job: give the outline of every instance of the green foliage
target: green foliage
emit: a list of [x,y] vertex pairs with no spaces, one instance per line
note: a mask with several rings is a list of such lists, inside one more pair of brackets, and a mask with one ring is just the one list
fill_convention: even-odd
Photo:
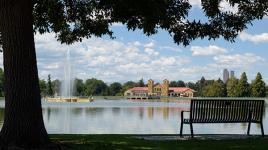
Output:
[[206,86],[203,91],[203,96],[208,97],[225,97],[226,95],[226,87],[222,80],[218,79],[219,80],[215,81],[211,84]]
[[219,8],[220,1],[202,0],[202,6],[204,13],[208,18],[206,22],[198,20],[193,20],[187,16],[192,6],[185,0],[132,0],[124,1],[120,0],[116,1],[112,0],[93,0],[83,1],[79,0],[75,1],[67,0],[35,0],[33,12],[34,18],[34,28],[41,33],[48,32],[53,32],[57,33],[57,37],[61,42],[69,44],[93,36],[99,37],[103,35],[110,35],[113,39],[113,33],[109,27],[111,24],[119,22],[125,24],[129,30],[141,29],[147,35],[155,34],[161,28],[169,32],[177,44],[189,45],[191,41],[197,38],[204,38],[213,39],[222,37],[226,40],[233,42],[238,33],[247,28],[246,25],[252,23],[250,22],[256,19],[261,19],[267,14],[268,3],[267,1],[255,2],[259,0],[248,1],[238,0],[230,0],[228,1],[230,5],[237,5],[239,9],[237,13],[222,11]]
[[185,85],[184,81],[180,80],[178,81],[171,81],[169,85],[171,87],[186,87],[186,83]]
[[175,81],[171,81],[169,84],[170,87],[177,87],[177,82]]
[[47,95],[51,97],[55,94],[54,93],[52,85],[51,78],[50,74],[48,75],[47,88]]
[[92,95],[108,95],[108,88],[106,84],[101,80],[98,80],[94,78],[90,78],[92,79],[87,79],[85,83],[85,94],[89,96]]
[[268,86],[266,86],[266,97],[268,97]]
[[42,79],[41,81],[39,78],[39,83],[40,93],[42,97],[45,97],[47,94],[47,86],[46,81]]
[[203,77],[202,76],[200,80],[196,82],[196,88],[198,92],[198,94],[197,92],[198,96],[202,96],[200,97],[204,96],[204,90],[207,90],[207,88],[205,89],[206,86],[211,85],[214,83],[214,80],[207,80]]
[[231,77],[227,82],[227,96],[230,97],[238,97],[238,90],[237,92],[238,88],[237,90],[238,86],[238,79],[234,78],[236,77]]
[[121,90],[125,91],[136,86],[136,83],[132,81],[127,81],[127,82],[123,84],[123,89]]
[[262,78],[262,76],[258,71],[256,78],[252,83],[251,88],[251,96],[254,97],[265,97],[266,95],[266,90],[265,83]]
[[124,95],[122,93],[122,86],[119,82],[116,82],[112,83],[109,87],[109,95],[114,96]]
[[250,97],[250,86],[247,80],[247,76],[245,72],[243,72],[238,83],[237,88],[238,97]]
[[75,90],[74,95],[77,96],[84,96],[85,95],[84,91],[85,93],[85,86],[82,79],[77,79],[77,77],[74,81],[74,88]]
[[178,87],[186,87],[186,86],[184,82],[185,81],[180,80],[178,81],[177,82]]
[[187,82],[189,83],[186,83],[186,87],[193,89],[196,91],[198,90],[198,88],[195,83],[191,82]]
[[137,82],[136,86],[140,87],[144,87],[145,85],[143,79],[141,79]]

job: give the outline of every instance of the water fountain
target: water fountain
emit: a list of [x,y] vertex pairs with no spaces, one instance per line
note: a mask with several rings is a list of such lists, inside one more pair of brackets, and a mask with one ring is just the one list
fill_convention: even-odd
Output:
[[64,64],[64,79],[61,85],[60,94],[61,97],[67,99],[71,99],[73,95],[73,82],[74,80],[72,76],[72,70],[70,58],[70,50],[67,50],[66,58]]
[[72,72],[72,66],[70,58],[70,50],[67,50],[66,54],[66,58],[64,62],[64,80],[62,82],[60,90],[60,97],[52,98],[47,98],[45,99],[49,102],[90,102],[94,100],[91,98],[83,98],[75,97],[73,96],[74,84],[74,80]]

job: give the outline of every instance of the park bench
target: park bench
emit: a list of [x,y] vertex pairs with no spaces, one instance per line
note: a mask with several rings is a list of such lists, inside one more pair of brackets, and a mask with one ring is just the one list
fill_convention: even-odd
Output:
[[[245,99],[241,100],[221,99],[192,99],[190,105],[190,111],[182,111],[181,114],[181,119],[180,136],[182,136],[183,132],[183,124],[188,124],[190,125],[191,137],[193,137],[193,123],[248,123],[248,127],[247,134],[248,136],[250,133],[250,129],[251,123],[256,123],[260,124],[262,136],[264,136],[263,121],[263,117],[264,105],[265,101],[263,100],[255,100]],[[185,119],[184,116],[184,112],[189,112],[189,118]]]

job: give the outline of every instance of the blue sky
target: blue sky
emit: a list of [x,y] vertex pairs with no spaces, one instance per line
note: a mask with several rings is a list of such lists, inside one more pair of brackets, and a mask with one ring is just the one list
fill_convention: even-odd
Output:
[[[74,77],[85,79],[94,77],[103,80],[108,83],[116,81],[123,82],[130,80],[138,81],[142,77],[144,80],[153,79],[157,81],[161,81],[166,78],[170,80],[175,80],[194,81],[198,80],[203,76],[208,79],[215,79],[222,78],[222,72],[224,68],[235,71],[235,74],[238,78],[242,72],[246,72],[250,81],[255,78],[256,72],[261,72],[266,83],[268,83],[268,29],[268,17],[262,20],[253,22],[253,26],[250,26],[238,36],[235,43],[231,43],[220,39],[214,41],[202,40],[198,39],[194,41],[187,47],[179,46],[173,42],[173,40],[166,31],[161,30],[155,35],[148,37],[143,35],[142,31],[128,31],[126,27],[120,24],[116,24],[111,27],[117,39],[112,40],[107,37],[86,39],[80,43],[76,43],[70,46],[62,45],[56,41],[54,32],[41,35],[37,33],[35,36],[39,74],[40,78],[47,79],[47,75],[50,73],[53,79],[62,79],[64,72],[64,60],[66,55],[66,51],[70,49],[73,74]],[[191,0],[191,3],[194,5],[190,14],[190,18],[203,18],[200,7],[200,0]],[[235,9],[223,3],[223,9],[235,11]]]

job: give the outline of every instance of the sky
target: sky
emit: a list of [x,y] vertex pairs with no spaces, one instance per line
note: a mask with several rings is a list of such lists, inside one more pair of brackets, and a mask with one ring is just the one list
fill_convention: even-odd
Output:
[[[42,34],[36,33],[35,38],[39,76],[42,79],[47,79],[48,74],[51,74],[52,79],[58,79],[62,80],[64,75],[64,67],[67,50],[70,50],[73,77],[84,79],[95,78],[100,79],[108,83],[116,82],[137,81],[142,78],[146,81],[150,79],[160,82],[165,79],[172,80],[182,80],[186,82],[191,81],[195,82],[203,76],[207,79],[215,79],[222,78],[224,68],[235,71],[235,76],[239,78],[242,72],[246,72],[250,83],[255,77],[257,72],[261,72],[266,83],[268,84],[268,16],[262,20],[254,21],[252,26],[249,25],[247,29],[240,33],[235,43],[231,43],[220,38],[216,40],[198,39],[194,41],[186,47],[175,44],[171,36],[166,31],[161,30],[155,35],[148,37],[140,30],[134,31],[128,31],[124,25],[120,24],[114,24],[111,28],[116,39],[111,39],[105,36],[101,38],[93,37],[67,46],[57,41],[54,33],[50,33]],[[200,0],[189,0],[193,6],[189,16],[192,19],[198,18],[205,19],[201,12]],[[221,5],[223,10],[236,11],[236,8],[229,6],[224,1]],[[3,57],[1,52],[0,59],[0,65],[3,66]]]

